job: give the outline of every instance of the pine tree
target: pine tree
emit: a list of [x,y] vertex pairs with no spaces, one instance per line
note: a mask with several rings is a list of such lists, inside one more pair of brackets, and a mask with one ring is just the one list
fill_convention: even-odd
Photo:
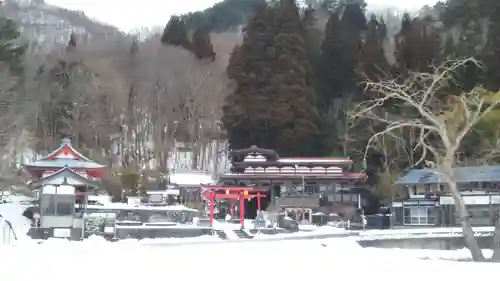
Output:
[[246,27],[242,44],[234,49],[227,69],[229,77],[235,81],[236,91],[227,97],[223,110],[223,116],[222,121],[226,130],[230,144],[233,149],[245,148],[254,145],[262,147],[269,147],[269,141],[266,136],[270,131],[269,118],[271,109],[270,102],[271,94],[269,94],[271,71],[269,63],[274,57],[272,51],[274,33],[271,28],[274,20],[274,14],[271,8],[263,5],[257,12]]
[[325,30],[324,40],[321,46],[321,54],[317,66],[318,70],[316,71],[319,77],[320,83],[319,87],[323,105],[322,110],[327,111],[333,99],[341,96],[342,91],[341,84],[341,77],[337,76],[343,71],[338,71],[342,62],[342,47],[341,30],[339,16],[336,12],[332,12],[329,17]]
[[482,59],[485,64],[487,70],[485,75],[486,80],[484,83],[489,89],[496,91],[500,88],[500,17],[500,3],[497,2],[493,5],[489,7],[491,12],[489,20],[488,35],[488,41],[486,47],[483,51]]
[[188,38],[188,33],[186,27],[185,22],[176,16],[172,16],[165,28],[162,35],[161,40],[162,44],[169,45],[180,46],[188,50],[191,48],[191,44]]
[[373,81],[378,81],[387,76],[389,69],[389,64],[386,58],[383,46],[384,41],[387,39],[387,28],[383,21],[377,20],[376,16],[372,15],[368,23],[364,43],[361,52],[360,62],[361,64],[361,70],[365,77]]
[[364,11],[366,4],[364,0],[349,0],[341,6],[343,6],[342,18],[341,19],[345,25],[343,26],[348,28],[356,34],[358,34],[363,31],[367,29],[367,22]]
[[307,50],[303,37],[305,28],[294,0],[283,0],[274,6],[262,8],[250,22],[245,30],[243,44],[234,50],[228,68],[228,75],[235,80],[237,88],[234,94],[228,97],[224,112],[223,122],[227,131],[232,148],[240,148],[255,145],[263,147],[277,149],[280,155],[311,155],[316,154],[314,143],[318,132],[317,123],[319,119],[315,105],[315,95],[312,89],[310,79],[311,67]]
[[274,76],[272,80],[272,85],[275,95],[273,103],[274,108],[270,119],[276,121],[281,130],[279,140],[281,154],[312,155],[317,153],[314,148],[304,145],[312,142],[316,137],[318,133],[317,125],[320,120],[316,106],[316,96],[312,87],[311,74],[312,68],[308,51],[304,41],[305,27],[296,4],[294,0],[281,0],[274,9],[276,14],[275,25],[276,31],[275,47],[277,59],[274,63]]
[[14,21],[6,18],[0,17],[0,62],[6,63],[9,67],[11,72],[16,75],[20,75],[23,69],[22,62],[26,49],[26,45],[20,45],[18,41],[20,34],[17,26]]
[[70,39],[67,46],[67,50],[71,50],[76,49],[77,43],[76,35],[73,33],[71,33],[70,38]]
[[346,4],[343,9],[343,14],[339,14],[340,10],[331,14],[328,20],[325,30],[325,36],[321,47],[322,53],[318,63],[318,75],[320,79],[321,94],[323,101],[323,110],[326,111],[332,106],[332,101],[337,98],[342,98],[348,95],[355,95],[359,92],[358,85],[360,78],[358,74],[359,59],[362,45],[362,35],[366,28],[366,18],[359,16],[363,14],[363,9],[360,3],[356,4]]
[[207,30],[203,28],[200,28],[194,31],[191,46],[191,50],[198,59],[208,59],[215,60],[216,54],[212,45],[210,36]]
[[396,46],[395,57],[401,72],[413,71],[424,72],[430,71],[431,67],[436,64],[441,56],[441,39],[440,35],[434,27],[432,20],[428,18],[422,19],[412,19],[409,14],[404,14],[402,21],[401,29],[395,38]]

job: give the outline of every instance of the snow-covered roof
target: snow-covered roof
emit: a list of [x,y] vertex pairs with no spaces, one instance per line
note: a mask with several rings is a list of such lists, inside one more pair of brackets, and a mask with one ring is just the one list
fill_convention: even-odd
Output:
[[[481,182],[496,182],[500,181],[500,165],[485,165],[481,166],[458,167],[452,169],[456,182],[460,183]],[[437,184],[445,182],[442,175],[437,171],[426,168],[424,169],[415,169],[411,170],[396,181],[395,185],[429,184]]]
[[106,167],[102,165],[94,162],[86,162],[74,159],[54,159],[52,160],[37,160],[28,164],[24,165],[27,167],[31,167],[36,168],[34,167],[45,168],[64,167],[66,166],[70,168],[94,169],[98,169]]
[[31,183],[30,186],[31,188],[35,188],[39,187],[43,185],[59,185],[64,184],[76,186],[74,185],[86,185],[92,187],[99,187],[99,181],[90,179],[79,174],[68,167],[65,167],[57,171],[38,180]]
[[[277,163],[290,164],[313,163],[321,164],[340,163],[352,163],[351,159],[346,157],[344,158],[333,157],[317,158],[307,158],[303,157],[305,158],[281,158],[277,159]],[[268,161],[266,157],[262,155],[249,155],[244,158],[244,162],[266,162]]]
[[46,156],[38,160],[32,162],[24,166],[30,168],[34,168],[38,167],[42,168],[57,167],[81,168],[90,169],[98,169],[103,168],[106,166],[98,164],[94,162],[90,159],[86,157],[72,147],[71,141],[67,138],[62,140],[60,147]]
[[86,209],[93,210],[134,210],[157,211],[188,211],[199,212],[198,210],[187,207],[183,205],[179,205],[157,206],[151,206],[141,205],[135,206],[124,203],[106,203],[102,205],[88,205]]

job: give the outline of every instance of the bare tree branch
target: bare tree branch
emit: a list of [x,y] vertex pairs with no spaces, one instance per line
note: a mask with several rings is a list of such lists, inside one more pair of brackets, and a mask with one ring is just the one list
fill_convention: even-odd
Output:
[[[418,140],[412,151],[422,150],[421,156],[414,165],[424,163],[433,168],[448,185],[458,211],[468,246],[475,261],[485,259],[475,239],[467,209],[457,185],[453,169],[457,162],[456,156],[462,142],[467,134],[471,133],[474,127],[486,116],[499,107],[500,101],[500,93],[491,93],[479,88],[455,95],[448,96],[445,102],[440,99],[444,98],[438,95],[449,90],[454,81],[454,77],[459,69],[470,64],[481,66],[474,58],[469,58],[461,60],[448,61],[434,68],[434,73],[414,73],[401,82],[400,78],[386,81],[366,83],[367,90],[376,94],[376,98],[359,104],[350,117],[357,119],[371,119],[387,125],[384,130],[375,133],[369,140],[365,150],[365,165],[369,149],[381,138],[406,128],[418,131]],[[395,104],[401,107],[405,112],[404,116],[381,116],[380,112],[386,112],[385,105]],[[435,162],[427,161],[430,156]]]

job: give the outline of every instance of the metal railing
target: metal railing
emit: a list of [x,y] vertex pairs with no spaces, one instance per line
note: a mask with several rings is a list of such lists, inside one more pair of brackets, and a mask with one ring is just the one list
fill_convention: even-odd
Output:
[[10,244],[12,240],[12,239],[17,240],[18,240],[18,238],[12,226],[11,222],[7,220],[1,215],[0,216],[0,244]]

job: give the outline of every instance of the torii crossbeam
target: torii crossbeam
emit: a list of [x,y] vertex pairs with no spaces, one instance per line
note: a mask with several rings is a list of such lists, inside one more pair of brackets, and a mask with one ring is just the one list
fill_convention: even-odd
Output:
[[[242,230],[244,227],[244,200],[253,198],[257,197],[257,206],[260,211],[261,207],[261,198],[266,198],[266,194],[261,194],[262,190],[251,187],[247,187],[213,186],[201,186],[201,188],[209,191],[209,193],[202,195],[206,198],[210,200],[210,225],[213,226],[214,214],[215,199],[232,199],[234,203],[234,201],[239,199],[239,207],[240,223]],[[234,215],[234,204],[232,207],[232,215]],[[224,191],[224,193],[215,193],[218,191]]]

